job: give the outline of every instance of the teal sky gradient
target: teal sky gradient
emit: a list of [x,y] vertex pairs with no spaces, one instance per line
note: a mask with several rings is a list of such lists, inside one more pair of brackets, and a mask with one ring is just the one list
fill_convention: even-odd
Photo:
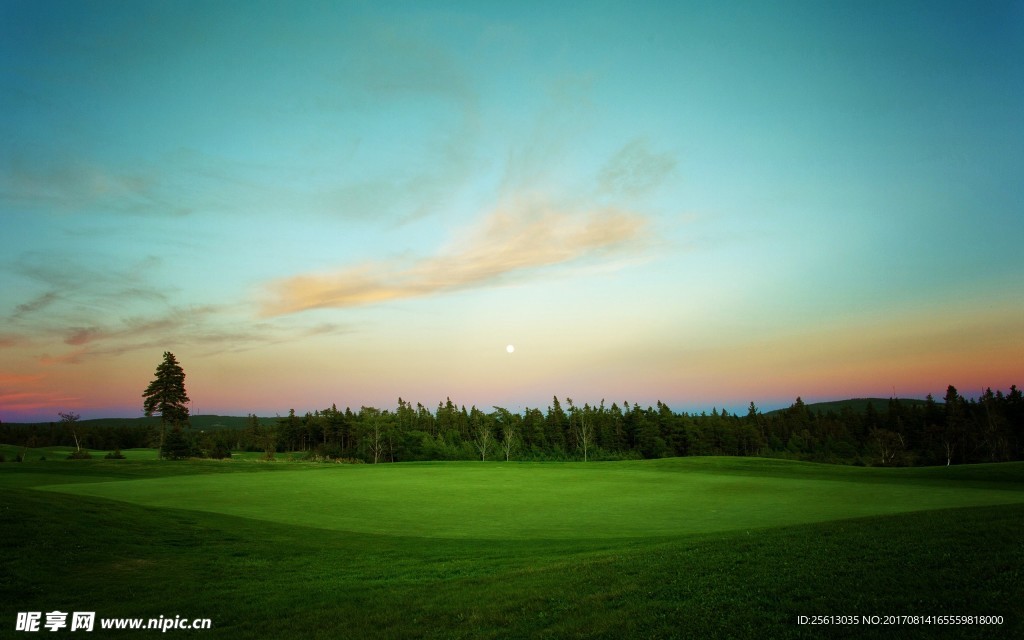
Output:
[[950,383],[969,396],[1024,380],[1024,210],[1024,2],[590,2],[571,7],[532,2],[0,2],[0,325],[0,420],[51,419],[70,409],[89,417],[140,414],[141,394],[166,349],[184,365],[195,412],[233,414],[303,412],[332,405],[394,407],[399,397],[431,407],[448,396],[461,405],[546,406],[554,393],[582,402],[665,402],[677,410],[729,408],[870,395],[941,396]]

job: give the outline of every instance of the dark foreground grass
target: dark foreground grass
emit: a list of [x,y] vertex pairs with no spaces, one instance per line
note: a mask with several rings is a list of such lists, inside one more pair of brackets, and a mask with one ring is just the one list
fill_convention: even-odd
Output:
[[[214,630],[170,633],[217,638],[665,638],[936,637],[965,638],[1024,637],[1022,505],[939,510],[761,530],[666,538],[558,541],[459,540],[358,534],[267,522],[212,513],[145,507],[95,498],[8,488],[0,496],[0,626],[10,636],[18,611],[96,611],[99,616],[212,618]],[[797,625],[797,615],[1002,615],[1005,623],[999,627],[879,626],[813,627]],[[106,632],[117,637],[147,636],[154,632]],[[125,466],[120,471],[144,475],[149,471]]]

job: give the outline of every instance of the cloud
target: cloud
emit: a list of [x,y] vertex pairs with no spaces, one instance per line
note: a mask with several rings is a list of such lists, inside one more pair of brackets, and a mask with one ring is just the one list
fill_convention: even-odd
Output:
[[71,334],[65,339],[65,343],[69,345],[76,346],[84,345],[90,342],[103,338],[107,334],[103,331],[94,327],[92,328],[83,328],[73,329]]
[[0,334],[0,349],[5,348],[10,348],[27,345],[30,341],[27,337],[20,335],[8,333]]
[[30,301],[17,306],[12,317],[16,319],[43,309],[60,299],[56,292],[51,291],[41,295]]
[[69,327],[61,329],[64,334],[63,343],[79,349],[56,356],[46,354],[40,357],[42,364],[77,364],[87,358],[100,355],[111,356],[148,348],[163,348],[172,344],[192,344],[218,341],[229,343],[254,339],[253,332],[241,333],[224,330],[216,326],[223,319],[218,319],[225,309],[214,305],[205,306],[171,307],[160,316],[129,318],[116,323],[83,327]]
[[8,419],[11,412],[15,413],[15,418],[20,412],[30,413],[67,404],[78,401],[80,399],[60,392],[39,388],[39,383],[44,380],[44,376],[39,374],[23,374],[4,372],[0,372],[0,407],[5,412],[4,419]]
[[[348,43],[361,53],[332,60],[324,67],[327,79],[318,89],[315,105],[330,117],[349,124],[340,131],[351,130],[354,135],[341,137],[343,153],[336,162],[315,169],[334,178],[309,196],[311,210],[360,222],[405,224],[443,211],[446,205],[465,187],[474,171],[479,167],[488,151],[480,148],[481,112],[477,86],[467,69],[463,55],[456,53],[448,42],[422,37],[427,26],[419,18],[394,18],[383,23],[371,22],[354,25]],[[362,121],[393,123],[396,127],[407,121],[414,107],[419,125],[405,135],[396,138],[391,127],[359,126]],[[337,147],[319,149],[319,153],[332,157],[339,156]],[[314,145],[338,144],[333,135]]]
[[670,153],[657,153],[651,150],[647,141],[641,138],[632,141],[620,149],[601,170],[598,177],[600,189],[604,192],[632,196],[639,196],[662,184],[673,172],[677,163],[676,158]]
[[75,404],[81,401],[81,397],[65,395],[53,392],[26,392],[8,393],[0,392],[0,407],[9,412],[15,412],[15,418],[18,413],[32,414],[64,405]]
[[558,75],[545,81],[545,100],[530,125],[524,128],[507,151],[501,188],[505,194],[515,194],[527,189],[562,189],[566,188],[564,168],[574,164],[571,157],[595,130],[593,96],[595,77],[587,73]]
[[23,208],[52,212],[76,213],[97,210],[129,214],[185,215],[191,211],[174,196],[181,192],[167,184],[167,177],[156,167],[141,165],[126,169],[105,166],[93,160],[82,157],[75,157],[67,151],[53,149],[46,153],[35,150],[14,151],[7,159],[5,171],[0,172],[0,202]]
[[147,349],[192,348],[205,355],[243,351],[305,338],[349,332],[351,328],[341,324],[318,325],[293,319],[278,321],[254,321],[255,309],[242,303],[200,304],[173,304],[172,300],[178,292],[176,288],[156,286],[162,267],[161,258],[149,257],[128,264],[95,266],[76,255],[56,264],[41,253],[26,253],[15,260],[13,272],[35,283],[39,291],[13,308],[0,335],[0,350],[29,348],[40,365],[78,364],[99,358],[108,358]]
[[57,355],[44,354],[39,357],[40,363],[45,365],[60,364],[78,364],[91,357],[117,355],[145,348],[164,348],[168,345],[182,343],[190,330],[199,328],[187,320],[190,314],[198,319],[208,312],[198,309],[170,308],[164,317],[150,318],[130,318],[116,323],[96,324],[84,327],[58,327],[50,331],[64,334],[63,343],[77,349]]
[[110,309],[110,305],[127,300],[136,301],[160,302],[166,300],[169,287],[157,287],[150,282],[161,271],[163,259],[153,256],[118,265],[116,258],[84,248],[75,255],[62,256],[60,260],[54,260],[51,254],[41,251],[26,252],[17,257],[12,270],[16,274],[46,286],[47,291],[16,308],[15,314],[28,315],[61,302],[82,302],[91,299]]
[[253,322],[248,308],[223,305],[172,307],[163,311],[162,315],[134,318],[83,327],[66,327],[48,330],[40,342],[55,345],[54,332],[62,336],[64,344],[75,348],[63,352],[38,354],[38,362],[45,366],[79,364],[97,358],[114,357],[141,350],[162,350],[188,347],[205,356],[246,351],[269,345],[286,343],[305,338],[349,333],[353,330],[349,325],[333,323],[306,325],[296,322]]
[[16,262],[13,272],[43,286],[42,292],[16,307],[4,320],[11,331],[0,335],[0,348],[64,344],[74,347],[86,347],[92,344],[116,339],[120,340],[140,334],[171,328],[166,319],[159,319],[156,326],[148,326],[146,321],[137,318],[149,314],[154,304],[165,310],[168,306],[168,293],[149,282],[152,273],[159,265],[159,259],[149,258],[123,266],[92,266],[80,256],[70,257],[56,263],[47,255],[38,252],[21,255]]
[[42,374],[24,374],[0,372],[0,386],[24,384],[37,382],[43,379]]
[[321,308],[343,308],[483,287],[534,275],[540,271],[581,261],[597,259],[642,246],[647,224],[646,219],[637,214],[610,208],[585,212],[568,212],[535,203],[519,203],[494,211],[479,225],[435,255],[404,265],[399,261],[361,263],[331,274],[309,274],[278,280],[269,285],[270,299],[264,304],[263,315],[274,316]]

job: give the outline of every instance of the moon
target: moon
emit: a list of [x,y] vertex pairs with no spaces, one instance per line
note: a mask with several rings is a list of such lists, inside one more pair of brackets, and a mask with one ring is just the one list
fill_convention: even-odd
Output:
[[509,343],[506,347],[506,349],[507,353],[512,354],[515,350],[515,349],[514,345],[510,344]]

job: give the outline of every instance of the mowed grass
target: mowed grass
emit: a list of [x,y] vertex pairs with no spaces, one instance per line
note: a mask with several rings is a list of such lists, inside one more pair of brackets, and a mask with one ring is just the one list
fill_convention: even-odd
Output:
[[764,468],[784,473],[741,473],[725,459],[718,465],[690,458],[655,462],[638,461],[588,464],[438,463],[395,465],[324,465],[270,474],[200,475],[112,482],[65,484],[37,488],[124,501],[156,507],[199,510],[309,527],[374,534],[479,539],[556,539],[653,537],[753,529],[911,511],[1024,502],[1024,493],[1019,486],[963,487],[954,482],[921,482],[919,470],[905,469],[903,474],[878,474],[869,469],[823,476],[806,476],[807,467],[798,463],[765,463]]
[[[984,465],[946,469],[854,469],[778,461],[720,458],[581,465],[424,464],[351,467],[237,462],[70,461],[0,465],[0,624],[12,629],[16,611],[84,610],[107,616],[212,618],[214,631],[191,634],[219,638],[762,638],[887,637],[1012,638],[1022,634],[1024,563],[1024,465]],[[1000,626],[800,626],[797,615],[1001,615]],[[372,504],[376,499],[393,508],[426,504],[418,516],[431,524],[409,532],[407,519]],[[632,524],[614,508],[641,518],[666,508],[678,512],[657,527]],[[678,513],[698,513],[687,501],[719,513],[686,530]],[[332,500],[377,522],[352,530]],[[881,500],[900,513],[855,517],[869,500]],[[528,520],[503,538],[487,519]],[[251,497],[237,500],[253,513],[232,514],[230,494],[247,490]],[[771,524],[774,511],[794,512],[805,523]],[[512,516],[488,503],[511,499]]]
[[[8,461],[14,461],[19,454],[23,454],[26,462],[65,460],[74,450],[74,447],[60,446],[31,448],[0,444],[0,454]],[[134,460],[158,460],[158,450],[149,448],[140,448],[138,449],[128,449],[120,450],[125,459]],[[108,454],[111,450],[104,450],[86,449],[92,457],[101,459]]]

